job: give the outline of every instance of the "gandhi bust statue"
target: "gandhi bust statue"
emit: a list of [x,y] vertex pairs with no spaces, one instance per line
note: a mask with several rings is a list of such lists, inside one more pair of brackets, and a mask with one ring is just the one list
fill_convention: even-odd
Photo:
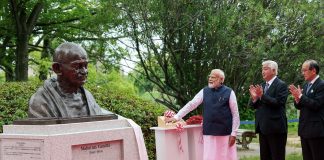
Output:
[[47,118],[54,117],[61,118],[78,117],[96,115],[101,115],[103,114],[102,110],[96,102],[92,94],[87,90],[83,88],[83,84],[86,82],[88,73],[87,69],[88,63],[88,59],[86,51],[79,45],[74,43],[69,42],[65,42],[57,47],[53,56],[52,70],[57,74],[57,78],[51,78],[45,81],[43,86],[41,86],[31,98],[29,102],[28,118]]

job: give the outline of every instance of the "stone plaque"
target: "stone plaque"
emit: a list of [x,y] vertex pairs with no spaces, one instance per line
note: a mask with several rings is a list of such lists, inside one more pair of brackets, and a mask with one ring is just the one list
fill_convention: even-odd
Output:
[[123,142],[122,140],[119,140],[115,141],[111,141],[96,143],[87,144],[77,145],[72,146],[72,153],[73,159],[71,160],[123,160]]
[[22,139],[1,139],[0,144],[1,151],[0,152],[0,160],[44,160],[44,141],[42,140],[30,139],[26,140]]

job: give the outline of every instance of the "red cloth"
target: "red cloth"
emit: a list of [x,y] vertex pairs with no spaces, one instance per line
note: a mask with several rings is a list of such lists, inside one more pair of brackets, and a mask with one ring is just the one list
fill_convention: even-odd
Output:
[[196,116],[191,116],[190,118],[186,120],[186,124],[188,125],[193,124],[202,124],[203,120],[203,117],[200,115],[194,115]]

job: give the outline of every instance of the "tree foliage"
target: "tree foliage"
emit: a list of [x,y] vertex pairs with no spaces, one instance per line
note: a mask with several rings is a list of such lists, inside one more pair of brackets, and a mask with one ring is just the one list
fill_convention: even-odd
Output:
[[[117,39],[122,37],[118,33],[113,30],[119,22],[118,15],[119,11],[114,9],[113,5],[105,1],[90,1],[86,0],[78,1],[48,0],[9,0],[7,1],[1,1],[0,6],[0,58],[0,67],[6,73],[7,81],[26,81],[28,78],[28,69],[29,65],[40,65],[40,62],[34,59],[30,59],[29,54],[33,51],[37,51],[42,54],[42,58],[48,58],[52,54],[55,47],[63,41],[71,41],[81,43],[88,51],[91,58],[94,62],[100,61],[112,69],[112,65],[106,62],[108,56],[110,61],[118,61],[121,54],[117,54],[119,51],[115,44]],[[109,56],[106,55],[109,50]]]
[[[63,41],[73,41],[82,44],[88,52],[91,61],[98,70],[110,71],[114,69],[121,69],[120,60],[124,59],[133,61],[138,64],[131,75],[145,88],[162,93],[154,99],[174,110],[178,110],[194,96],[206,84],[207,76],[212,68],[224,69],[226,76],[225,84],[233,88],[242,106],[246,105],[249,98],[247,90],[249,84],[261,82],[261,62],[266,59],[271,59],[277,61],[279,65],[279,76],[288,83],[294,82],[300,84],[304,81],[299,75],[301,62],[314,57],[323,65],[323,17],[321,0],[284,0],[280,1],[268,0],[236,0],[222,0],[218,1],[206,0],[112,0],[108,1],[100,0],[85,0],[75,1],[53,0],[9,0],[0,2],[0,67],[6,74],[6,81],[26,80],[28,67],[32,65],[38,66],[41,78],[46,78],[47,61],[56,46]],[[29,53],[36,53],[41,54],[40,58],[36,58]]]
[[194,96],[207,82],[206,78],[212,68],[224,69],[226,76],[225,84],[233,88],[239,99],[243,99],[240,105],[246,105],[248,100],[248,88],[249,84],[261,82],[261,62],[266,59],[271,59],[278,62],[280,71],[278,75],[288,83],[296,82],[301,83],[302,79],[298,76],[301,63],[307,59],[317,57],[318,62],[323,63],[323,31],[322,33],[323,23],[320,1],[288,1],[273,1],[269,0],[259,1],[254,0],[240,1],[214,1],[206,0],[200,1],[190,0],[158,1],[150,0],[120,5],[128,22],[124,27],[124,31],[130,36],[133,48],[139,60],[140,71],[138,77],[143,77],[152,82],[161,94],[156,100],[177,111]]

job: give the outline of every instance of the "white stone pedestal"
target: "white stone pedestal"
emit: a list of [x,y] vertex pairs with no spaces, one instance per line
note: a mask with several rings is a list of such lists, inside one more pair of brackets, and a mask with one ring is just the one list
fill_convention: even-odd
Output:
[[0,134],[0,160],[109,160],[138,160],[140,159],[138,147],[133,128],[125,118],[121,120],[112,120],[89,122],[64,124],[46,125],[7,125],[3,126],[3,134]]
[[[155,131],[156,151],[157,160],[193,160],[200,160],[203,158],[203,154],[202,131],[202,126],[200,125],[186,125],[188,126],[184,126],[184,131],[180,133],[177,132],[175,128],[170,128],[152,127],[151,129]],[[181,146],[183,150],[183,153],[179,148],[179,138],[181,138]]]

